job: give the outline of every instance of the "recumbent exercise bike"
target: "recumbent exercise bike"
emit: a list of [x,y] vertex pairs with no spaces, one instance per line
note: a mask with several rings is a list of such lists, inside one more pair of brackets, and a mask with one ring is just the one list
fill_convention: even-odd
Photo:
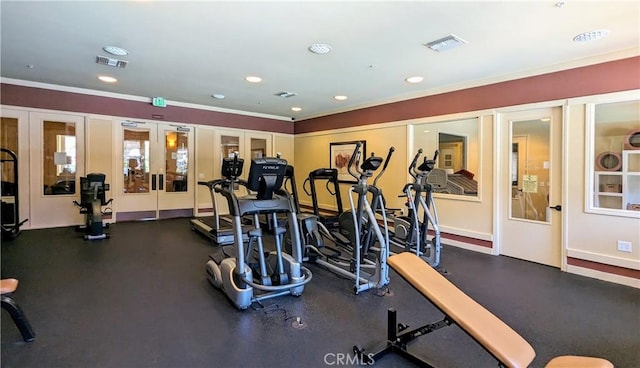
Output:
[[80,177],[81,191],[81,199],[80,203],[74,200],[73,204],[80,208],[80,213],[85,215],[85,224],[78,228],[87,232],[84,236],[84,240],[93,240],[110,238],[110,234],[103,232],[106,226],[103,222],[103,216],[112,214],[112,212],[108,207],[103,211],[102,207],[111,203],[113,199],[106,200],[105,192],[109,190],[109,184],[105,183],[106,175],[101,173],[91,173],[84,177]]

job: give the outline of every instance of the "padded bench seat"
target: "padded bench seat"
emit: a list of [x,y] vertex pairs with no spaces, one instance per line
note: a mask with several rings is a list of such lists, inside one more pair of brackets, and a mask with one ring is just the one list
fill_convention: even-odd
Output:
[[[473,338],[505,367],[528,367],[535,357],[535,351],[528,342],[509,326],[466,294],[425,262],[413,253],[406,252],[394,255],[388,258],[388,264],[411,285],[422,294],[451,320]],[[613,368],[613,364],[604,359],[588,357],[572,356],[561,356],[550,361],[545,368]]]
[[35,334],[24,313],[14,300],[9,295],[17,290],[18,280],[13,278],[0,280],[0,304],[3,309],[7,310],[20,332],[25,342],[32,342],[35,338]]
[[11,279],[4,279],[0,280],[0,294],[9,294],[14,292],[17,288],[18,284],[18,280],[13,278],[9,278]]

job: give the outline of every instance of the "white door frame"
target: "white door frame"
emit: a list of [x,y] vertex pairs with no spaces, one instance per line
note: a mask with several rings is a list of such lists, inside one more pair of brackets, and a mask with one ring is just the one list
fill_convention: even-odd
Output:
[[[30,144],[29,150],[31,154],[29,159],[30,167],[29,171],[30,195],[29,223],[31,228],[48,228],[83,224],[84,216],[79,213],[79,209],[73,204],[73,200],[80,200],[80,177],[85,176],[85,153],[84,149],[85,137],[84,129],[85,123],[85,116],[59,113],[39,112],[29,112],[29,119],[30,134],[29,138]],[[42,160],[43,150],[43,124],[44,120],[64,122],[71,122],[75,124],[76,152],[75,194],[66,195],[43,195],[43,164]]]
[[[505,183],[501,182],[501,176],[500,168],[504,164],[504,160],[508,160],[511,158],[505,157],[501,154],[503,137],[511,132],[501,130],[502,115],[515,112],[548,108],[560,108],[562,120],[561,123],[561,148],[560,153],[561,166],[560,170],[561,176],[561,186],[560,190],[561,196],[559,203],[554,202],[552,205],[559,204],[566,210],[566,205],[568,188],[567,165],[566,160],[568,148],[568,112],[566,100],[558,100],[541,103],[537,103],[510,107],[493,111],[493,129],[494,133],[493,152],[494,162],[493,183],[493,204],[494,212],[493,237],[494,241],[491,254],[500,256],[502,248],[502,225],[500,221],[506,214],[502,213],[503,208],[510,208],[502,205],[505,198],[502,194],[507,190],[511,190],[510,186],[505,188]],[[567,267],[566,258],[567,232],[567,211],[565,210],[559,213],[560,220],[558,222],[560,229],[560,269],[565,271]]]

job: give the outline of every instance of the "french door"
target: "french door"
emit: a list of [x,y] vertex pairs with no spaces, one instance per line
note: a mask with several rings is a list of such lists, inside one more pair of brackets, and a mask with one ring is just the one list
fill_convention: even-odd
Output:
[[195,185],[194,168],[194,138],[193,129],[182,125],[151,122],[137,122],[125,121],[114,125],[115,129],[116,157],[114,170],[115,176],[113,190],[116,212],[116,221],[146,220],[179,217],[189,217],[193,214]]
[[562,197],[562,111],[559,107],[500,114],[498,131],[500,160],[498,189],[499,197],[499,250],[501,254],[556,267],[561,267],[562,233]]

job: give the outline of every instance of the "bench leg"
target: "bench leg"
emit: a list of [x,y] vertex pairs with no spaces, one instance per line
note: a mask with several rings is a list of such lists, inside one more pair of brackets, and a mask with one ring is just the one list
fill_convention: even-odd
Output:
[[25,342],[32,342],[35,338],[35,334],[24,313],[21,309],[15,302],[12,298],[2,295],[0,298],[1,306],[8,311],[11,317],[18,328]]

